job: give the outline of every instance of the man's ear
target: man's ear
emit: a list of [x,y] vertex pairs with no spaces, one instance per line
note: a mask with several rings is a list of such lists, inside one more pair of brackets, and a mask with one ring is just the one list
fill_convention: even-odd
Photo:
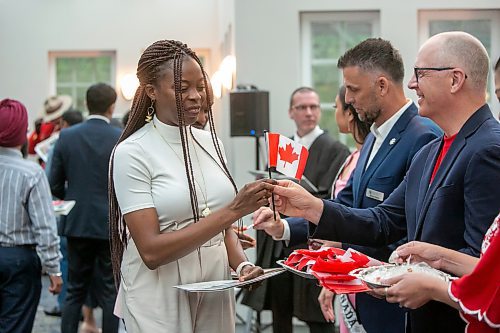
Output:
[[145,91],[148,96],[151,100],[156,100],[156,90],[154,86],[155,85],[150,84],[146,84],[145,87]]
[[389,82],[387,78],[383,76],[379,76],[376,83],[379,91],[380,96],[384,96],[387,95],[389,88]]
[[467,77],[467,76],[464,71],[459,68],[456,68],[452,73],[452,78],[451,93],[455,93],[461,89],[464,84]]

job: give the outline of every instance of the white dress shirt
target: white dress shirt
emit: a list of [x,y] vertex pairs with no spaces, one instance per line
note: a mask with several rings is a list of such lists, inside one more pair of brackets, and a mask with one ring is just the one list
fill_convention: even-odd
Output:
[[319,137],[325,131],[319,128],[321,127],[317,126],[316,126],[312,131],[305,135],[301,137],[299,136],[297,132],[294,134],[293,138],[294,142],[296,142],[304,146],[308,149],[309,149],[318,136]]
[[375,142],[374,143],[367,163],[364,170],[366,170],[375,156],[394,125],[407,108],[411,105],[412,101],[413,100],[407,99],[407,103],[401,108],[391,117],[378,127],[373,123],[370,129],[375,138]]
[[104,116],[96,114],[92,114],[94,115],[89,115],[87,118],[87,120],[94,119],[98,119],[103,120],[109,124],[110,124],[110,119]]

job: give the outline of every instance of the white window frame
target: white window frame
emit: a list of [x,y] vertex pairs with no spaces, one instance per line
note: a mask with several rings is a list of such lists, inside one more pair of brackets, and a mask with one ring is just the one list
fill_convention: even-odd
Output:
[[56,79],[57,75],[56,70],[56,58],[92,58],[104,56],[111,56],[111,84],[115,87],[117,86],[116,81],[116,51],[49,51],[49,91],[50,95],[57,95],[57,84]]
[[486,10],[426,10],[419,10],[419,45],[422,45],[429,37],[429,23],[434,20],[445,21],[491,20],[491,48],[489,56],[490,56],[490,84],[487,90],[490,97],[489,104],[494,114],[498,115],[500,108],[499,103],[497,103],[495,92],[494,71],[493,67],[500,56],[500,10],[496,9]]
[[[370,22],[372,27],[371,37],[376,37],[380,36],[380,11],[374,10],[372,11],[343,11],[312,13],[301,13],[301,61],[302,67],[301,74],[302,76],[301,81],[303,85],[312,87],[312,71],[313,60],[311,55],[312,49],[312,23],[323,22],[350,21],[348,22]],[[313,64],[331,64],[336,65],[339,59],[329,59],[327,60],[315,60]],[[319,101],[323,110],[330,110],[332,101]],[[348,145],[348,136],[339,132],[339,141]],[[343,76],[340,70],[339,75],[341,83],[343,80]]]
[[[312,84],[312,75],[311,70],[313,61],[311,55],[312,48],[311,45],[311,27],[312,23],[321,22],[349,21],[354,22],[359,21],[372,23],[372,37],[380,36],[380,11],[336,11],[334,12],[310,13],[301,13],[301,50],[302,76],[301,80],[304,85],[311,86]],[[336,65],[338,59],[332,59],[328,61],[318,61],[314,64],[330,64],[334,63]]]

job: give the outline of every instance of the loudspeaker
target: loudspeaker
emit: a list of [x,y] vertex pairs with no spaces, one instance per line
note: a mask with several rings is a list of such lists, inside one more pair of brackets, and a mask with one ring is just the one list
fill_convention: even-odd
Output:
[[264,131],[269,129],[269,91],[249,90],[244,90],[242,91],[238,91],[230,92],[230,108],[231,136],[262,136]]

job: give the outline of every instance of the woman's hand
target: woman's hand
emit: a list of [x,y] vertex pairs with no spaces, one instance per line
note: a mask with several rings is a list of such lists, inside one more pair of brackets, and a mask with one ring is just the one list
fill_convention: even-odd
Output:
[[235,212],[240,218],[251,213],[268,203],[268,198],[270,198],[273,190],[275,181],[268,179],[263,179],[250,183],[246,184],[243,188],[241,188],[237,195],[229,205],[229,209]]
[[439,269],[443,269],[442,261],[445,250],[443,247],[436,245],[428,243],[416,241],[413,241],[406,244],[401,245],[394,251],[397,255],[394,261],[397,263],[401,263],[406,262],[409,257],[412,262],[425,262],[434,268]]
[[320,305],[321,310],[326,321],[328,322],[332,322],[332,324],[335,320],[335,316],[333,308],[333,299],[335,294],[329,290],[323,287],[318,297],[318,301]]
[[417,309],[431,300],[435,299],[434,296],[438,294],[446,293],[448,282],[444,281],[443,279],[422,273],[412,273],[406,273],[402,275],[382,281],[385,284],[392,286],[388,288],[384,288],[385,292],[386,300],[391,303],[399,303],[400,307],[404,307],[412,309]]
[[[264,274],[264,270],[260,267],[259,266],[255,266],[247,265],[242,268],[239,278],[239,281],[246,281],[255,278]],[[255,289],[259,287],[262,283],[264,281],[258,281],[260,282],[253,283],[244,287],[250,291]]]
[[276,182],[279,184],[274,189],[275,197],[275,201],[274,203],[277,210],[285,215],[295,217],[301,217],[306,219],[313,223],[317,224],[323,211],[323,201],[315,197],[302,187],[294,182],[289,180],[280,180]]

